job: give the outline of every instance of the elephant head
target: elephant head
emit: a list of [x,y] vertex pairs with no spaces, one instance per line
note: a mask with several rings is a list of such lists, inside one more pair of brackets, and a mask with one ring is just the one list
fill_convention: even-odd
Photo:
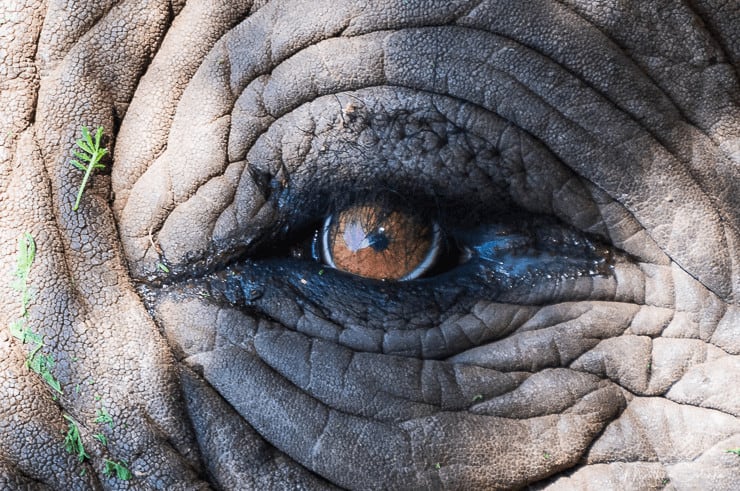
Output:
[[[512,489],[737,489],[740,478],[740,9],[736,2],[593,1],[268,1],[200,2],[121,1],[35,2],[12,0],[0,7],[0,166],[0,287],[3,299],[0,344],[0,484],[3,489]],[[100,145],[109,151],[84,188],[78,211],[72,209],[85,174],[71,164],[81,127],[104,128]],[[19,237],[27,261],[19,261]]]

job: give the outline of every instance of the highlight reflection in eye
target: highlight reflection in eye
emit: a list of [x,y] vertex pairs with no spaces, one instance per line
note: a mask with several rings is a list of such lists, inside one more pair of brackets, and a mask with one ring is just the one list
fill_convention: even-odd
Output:
[[321,232],[321,251],[324,262],[335,269],[370,279],[406,281],[420,277],[433,266],[440,249],[440,229],[436,224],[424,222],[413,213],[399,210],[387,210],[386,207],[369,204],[351,206],[327,217]]

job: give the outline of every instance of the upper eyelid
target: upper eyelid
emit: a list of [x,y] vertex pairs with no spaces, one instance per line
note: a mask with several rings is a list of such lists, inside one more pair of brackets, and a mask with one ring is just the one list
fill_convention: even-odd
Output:
[[[297,195],[304,194],[313,195],[318,193],[319,191],[315,188],[317,179],[317,175],[310,172],[307,175],[309,180],[305,182],[313,182],[313,186],[306,187],[305,183],[301,184],[301,180],[300,173],[290,176],[292,187],[294,189],[293,194],[297,188],[299,190]],[[344,95],[332,96],[332,105],[335,107],[342,107],[342,104],[335,104],[337,98],[341,102],[352,103],[362,102],[362,98],[357,95],[361,95],[368,98],[368,95],[361,91],[357,93]],[[551,195],[555,195],[555,189],[563,185],[558,183],[557,179],[553,179],[552,174],[550,178],[542,183],[551,186],[552,191],[540,190],[540,192],[546,196]],[[426,96],[422,94],[422,98],[427,97],[433,98],[435,102],[434,106],[439,110],[444,107],[444,99],[437,96],[430,95]],[[300,202],[296,204],[295,202],[291,203],[290,200],[283,202],[291,204],[288,206],[281,207],[290,213],[292,213],[285,208],[303,209],[303,206]],[[236,193],[234,196],[234,203],[239,204],[245,201],[245,198],[239,195],[241,194],[238,187]],[[459,110],[459,102],[449,100],[447,103],[448,107],[447,111],[453,111],[454,107],[458,107],[458,112]],[[516,131],[516,129],[504,123],[500,127],[504,132],[511,133]],[[569,193],[571,194],[562,195],[562,199],[569,201],[572,201],[572,196],[579,196],[579,194]],[[290,122],[286,120],[281,123],[284,126],[286,131],[291,131],[291,126]],[[467,193],[463,193],[463,204],[466,200],[470,203],[475,203],[475,198],[467,200]],[[480,111],[474,107],[476,106],[464,105],[462,106],[473,112]],[[272,177],[268,177],[268,181],[263,182],[267,184],[270,179],[283,179],[275,174],[272,170]],[[483,112],[479,112],[475,119],[474,117],[473,121],[479,121],[480,117],[487,113]],[[172,226],[171,228],[176,231],[180,231],[184,227],[178,226]],[[309,165],[304,163],[300,168],[300,172],[305,172],[305,168]],[[190,223],[192,217],[186,214],[182,216]],[[593,203],[589,204],[585,200],[581,208],[589,206],[593,206]],[[371,181],[377,179],[377,176],[368,175],[368,177]],[[311,104],[301,109],[296,111],[306,110],[310,110]],[[423,103],[420,107],[424,108],[424,110],[428,110],[428,105]],[[387,90],[395,92],[399,89],[396,88],[387,88]],[[252,184],[250,193],[254,193],[256,190]],[[545,165],[544,161],[538,161],[537,165]],[[267,191],[275,196],[275,189]],[[409,91],[409,94],[415,94],[418,98],[420,94]],[[270,129],[273,131],[281,126],[274,126]],[[453,197],[448,195],[443,198],[448,200]],[[554,165],[555,162],[551,160],[547,165]],[[254,172],[254,166],[250,166],[250,172]],[[269,176],[271,172],[266,170],[264,172]],[[244,178],[244,174],[242,172],[241,179],[243,183]],[[319,169],[319,174],[327,171]],[[335,187],[337,183],[333,182],[330,184]],[[523,141],[520,136],[516,141]],[[280,192],[279,187],[277,190],[279,195]],[[382,88],[374,90],[381,90],[385,90]],[[259,194],[265,191],[258,191]],[[236,247],[241,247],[238,243]],[[494,116],[485,116],[489,118]],[[291,116],[295,116],[295,112]],[[511,138],[510,134],[507,138]],[[281,153],[285,151],[281,149]],[[360,156],[364,157],[367,155],[362,155]],[[320,184],[321,179],[318,179]],[[408,194],[413,195],[413,192]],[[573,181],[569,183],[572,185]],[[459,111],[457,116],[459,117]],[[329,192],[333,192],[330,189]]]
[[[538,186],[542,187],[551,186],[537,194],[548,196],[555,202],[554,207],[557,214],[565,219],[586,220],[577,224],[581,228],[592,230],[599,225],[593,221],[600,219],[600,212],[588,195],[592,193],[592,189],[580,185],[577,176],[568,177],[568,169],[556,179],[551,178],[539,182]],[[203,204],[210,207],[210,203],[201,200],[196,204],[191,204],[186,201],[176,208],[172,214],[179,218],[173,222],[173,216],[168,217],[157,237],[168,252],[168,259],[175,264],[182,263],[186,255],[196,256],[200,254],[203,258],[212,252],[212,244],[204,244],[201,251],[193,250],[172,250],[182,240],[169,231],[183,230],[185,222],[191,223],[193,218],[198,216],[198,213],[190,213],[192,209],[202,208]],[[222,224],[228,222],[221,219],[226,215],[236,216],[236,220],[252,213],[256,214],[259,210],[249,211],[239,210],[240,203],[251,202],[247,195],[254,194],[256,190],[253,183],[247,185],[247,191],[242,190],[242,185],[237,185],[234,191],[234,202],[238,205],[230,209],[223,210],[218,219]],[[561,166],[557,159],[549,157],[545,151],[540,158],[530,159],[529,164],[535,166],[531,170],[530,175],[542,175],[546,173],[552,174],[553,170]],[[239,170],[248,166],[243,162],[233,162],[227,170],[227,174],[239,174]],[[529,136],[512,126],[505,123],[505,133],[521,133],[520,142],[526,141]],[[279,123],[292,116],[306,106],[302,106],[271,125],[269,132]],[[148,265],[143,268],[151,271],[156,263],[155,258],[151,258]],[[489,136],[482,139],[490,141],[499,141],[500,136]],[[207,187],[219,180],[220,176],[212,178],[203,188]],[[569,214],[569,209],[579,208],[579,214]],[[238,179],[240,183],[245,181],[244,169]],[[527,192],[521,192],[520,198],[529,199]],[[526,152],[531,152],[537,146],[529,146]],[[602,227],[601,231],[602,235],[607,236],[608,232]],[[143,238],[137,239],[146,245],[148,243]],[[437,101],[428,107],[438,107]],[[331,98],[343,97],[332,93]],[[222,230],[223,226],[217,225],[216,230]],[[238,234],[240,225],[233,230]],[[475,105],[467,104],[466,107],[475,108]],[[148,252],[140,253],[139,256],[146,256]],[[477,128],[489,127],[484,124]],[[574,205],[573,200],[578,200],[578,204]],[[583,213],[583,210],[590,209],[588,213]],[[206,228],[210,227],[206,224],[202,225]],[[491,113],[490,118],[496,118]],[[439,101],[444,97],[437,97]],[[481,109],[481,113],[488,112]],[[393,90],[402,90],[397,87]],[[534,196],[534,192],[528,194]],[[562,191],[568,189],[567,193]]]

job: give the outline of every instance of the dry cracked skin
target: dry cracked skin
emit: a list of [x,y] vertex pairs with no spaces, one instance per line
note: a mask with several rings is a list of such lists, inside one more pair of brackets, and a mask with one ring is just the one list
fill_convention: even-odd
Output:
[[[0,332],[0,489],[679,489],[733,490],[740,486],[740,417],[740,3],[724,1],[416,1],[56,1],[8,0],[0,8],[0,317],[5,327],[17,320],[44,341],[22,343],[8,326]],[[378,281],[330,268],[315,251],[327,216],[355,206],[372,206],[383,193],[401,197],[406,211],[442,231],[442,252],[425,276],[407,281]],[[69,164],[82,126],[105,128],[106,170],[93,175],[77,212],[71,211],[83,174]],[[38,248],[26,282],[30,298],[21,300],[16,279],[18,236],[32,235]],[[29,367],[40,354],[54,359],[45,372],[59,382],[61,395]],[[71,423],[74,419],[86,457],[64,449]]]

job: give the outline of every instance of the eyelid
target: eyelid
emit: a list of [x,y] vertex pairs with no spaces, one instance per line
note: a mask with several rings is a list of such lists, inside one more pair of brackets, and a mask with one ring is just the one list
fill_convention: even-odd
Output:
[[[410,199],[415,209],[435,210],[434,198],[441,202],[440,227],[476,224],[476,213],[485,216],[515,209],[557,217],[577,228],[608,237],[608,229],[601,216],[598,190],[586,185],[532,137],[480,107],[437,95],[393,87],[374,87],[315,99],[279,118],[255,141],[244,161],[233,163],[233,173],[225,182],[236,182],[233,197],[220,212],[202,213],[201,204],[212,201],[201,199],[186,202],[190,207],[174,210],[154,238],[164,251],[164,257],[173,271],[215,271],[228,263],[269,248],[277,240],[285,239],[290,233],[279,229],[288,224],[293,231],[311,227],[324,217],[334,198],[357,186],[374,189],[389,186]],[[148,240],[141,239],[142,251],[132,255],[148,258],[138,264],[145,272],[137,277],[160,276]],[[200,222],[193,227],[193,216],[206,220],[217,216],[217,227],[211,228]],[[192,232],[192,245],[182,242],[183,227]],[[336,113],[353,103],[353,117]],[[198,208],[198,213],[185,213]]]

